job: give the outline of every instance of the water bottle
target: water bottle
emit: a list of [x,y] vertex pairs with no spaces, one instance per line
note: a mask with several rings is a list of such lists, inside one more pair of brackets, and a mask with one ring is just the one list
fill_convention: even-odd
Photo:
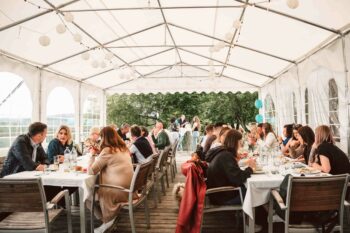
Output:
[[71,152],[69,149],[69,147],[66,147],[65,151],[64,149],[64,155],[63,170],[65,172],[69,172],[70,168]]
[[75,168],[77,165],[77,152],[75,148],[73,146],[71,153],[71,162],[70,166],[71,164],[70,168],[71,170],[75,170]]

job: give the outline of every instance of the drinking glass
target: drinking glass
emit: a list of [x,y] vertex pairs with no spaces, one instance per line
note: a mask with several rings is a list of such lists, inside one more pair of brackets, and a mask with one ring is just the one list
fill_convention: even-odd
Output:
[[43,173],[44,175],[48,175],[50,172],[49,165],[44,165],[44,169]]

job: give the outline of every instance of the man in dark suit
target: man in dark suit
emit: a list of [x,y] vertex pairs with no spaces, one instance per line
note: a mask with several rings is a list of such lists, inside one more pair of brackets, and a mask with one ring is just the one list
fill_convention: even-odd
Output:
[[43,171],[45,164],[49,164],[47,159],[46,154],[41,144],[45,140],[47,132],[47,125],[40,122],[34,122],[29,127],[28,133],[17,137],[9,149],[7,157],[4,163],[3,169],[1,173],[1,177],[12,174],[17,173],[24,171],[31,171],[35,170],[39,171]]

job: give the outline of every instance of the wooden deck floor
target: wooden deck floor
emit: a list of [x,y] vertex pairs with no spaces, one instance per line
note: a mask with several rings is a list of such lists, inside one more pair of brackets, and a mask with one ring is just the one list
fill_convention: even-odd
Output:
[[[180,182],[184,182],[184,176],[179,172],[178,172],[174,183],[169,183],[170,187],[167,189],[166,196],[162,196],[162,203],[158,203],[158,208],[154,208],[153,200],[149,200],[151,228],[147,230],[146,226],[144,212],[142,207],[136,210],[135,214],[136,222],[136,231],[139,233],[174,233],[175,231],[178,212],[178,208],[172,194],[172,190],[175,183]],[[217,213],[205,216],[203,226],[203,233],[227,233],[229,232],[234,233],[243,232],[242,223],[237,224],[235,221],[235,213],[231,212],[227,212],[223,213]],[[128,212],[123,212],[118,221],[116,229],[112,229],[110,232],[127,233],[131,232],[128,215]],[[61,216],[56,222],[53,227],[53,233],[62,233],[67,232],[66,221],[65,216]],[[72,213],[73,217],[73,229],[74,233],[80,233],[79,216],[79,210],[73,207]],[[180,164],[189,159],[189,153],[179,152],[177,155],[178,169],[180,168]],[[274,232],[277,233],[283,232],[283,225],[280,223],[274,223]],[[89,223],[90,225],[90,214],[89,210],[86,210],[87,216],[88,232],[90,232]],[[343,232],[350,233],[350,226],[347,224]],[[101,222],[95,220],[95,227],[99,226]],[[260,232],[267,232],[267,228]]]

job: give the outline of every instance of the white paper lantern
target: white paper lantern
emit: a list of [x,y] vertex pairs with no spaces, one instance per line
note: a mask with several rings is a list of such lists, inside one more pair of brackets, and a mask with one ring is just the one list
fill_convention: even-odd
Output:
[[92,67],[94,68],[98,68],[99,66],[99,64],[97,60],[93,60],[91,64]]
[[114,64],[113,67],[114,70],[118,70],[120,68],[118,64]]
[[68,12],[65,12],[64,14],[64,18],[66,22],[70,22],[70,23],[74,21],[74,17],[72,13]]
[[229,32],[225,34],[225,38],[227,41],[231,41],[233,39],[234,33],[230,32]]
[[75,41],[79,43],[81,43],[82,39],[82,37],[79,33],[75,33],[73,36],[74,40]]
[[86,53],[81,54],[82,59],[85,60],[89,60],[90,56],[89,52],[84,52]]
[[106,64],[103,60],[100,64],[100,67],[104,69],[105,67],[106,69]]
[[111,52],[107,52],[105,55],[105,59],[107,60],[111,60],[114,56],[115,55]]
[[50,38],[48,36],[44,35],[43,35],[39,37],[39,41],[40,45],[45,47],[49,45],[50,43]]
[[58,24],[56,27],[56,32],[60,34],[62,34],[66,32],[66,28],[64,24]]
[[286,2],[288,7],[292,9],[296,9],[299,5],[299,1],[297,0],[287,0],[287,2]]
[[241,27],[241,21],[239,20],[235,20],[233,23],[233,28],[238,29]]
[[209,60],[208,63],[209,66],[213,66],[213,64],[214,64],[212,60]]
[[225,46],[226,45],[225,42],[221,41],[217,43],[217,48],[219,48],[219,50],[223,49]]

